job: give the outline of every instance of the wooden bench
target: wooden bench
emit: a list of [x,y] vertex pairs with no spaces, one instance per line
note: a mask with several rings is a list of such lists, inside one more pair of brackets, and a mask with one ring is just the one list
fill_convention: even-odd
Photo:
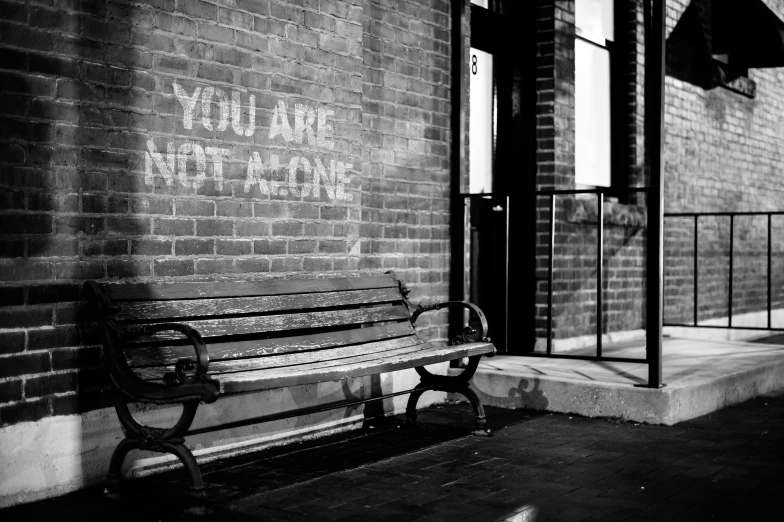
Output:
[[[487,337],[487,321],[478,307],[467,302],[447,302],[430,306],[415,305],[407,299],[408,289],[392,274],[372,276],[261,281],[241,281],[133,283],[85,283],[87,297],[96,303],[103,344],[103,358],[114,392],[116,410],[126,436],[116,448],[110,462],[109,481],[115,485],[121,478],[121,466],[129,450],[140,449],[176,454],[190,473],[192,490],[204,490],[198,463],[184,444],[184,436],[296,416],[410,393],[406,414],[410,422],[416,421],[416,401],[427,390],[462,393],[473,405],[477,433],[486,433],[484,409],[468,384],[483,354],[493,355],[495,349]],[[330,381],[394,371],[414,367],[422,380],[414,389],[375,397],[335,402],[188,431],[200,402],[212,403],[221,397],[268,389]],[[417,335],[412,325],[423,312],[458,306],[471,312],[471,323],[449,347],[425,341]],[[127,403],[183,404],[182,415],[171,429],[146,427],[133,420]],[[470,361],[460,376],[433,375],[423,366],[467,357]]]

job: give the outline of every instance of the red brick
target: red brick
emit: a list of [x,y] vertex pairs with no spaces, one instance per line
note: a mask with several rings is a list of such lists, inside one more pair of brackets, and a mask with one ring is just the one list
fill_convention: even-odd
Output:
[[149,261],[123,260],[111,260],[107,262],[107,277],[112,278],[125,278],[146,277],[152,275],[152,270]]
[[77,372],[67,372],[69,373],[51,374],[39,377],[31,378],[26,379],[24,387],[25,397],[30,398],[41,397],[58,393],[62,393],[76,390],[77,386]]
[[241,10],[248,11],[255,14],[261,14],[259,15],[269,16],[270,8],[270,0],[236,0],[236,7]]
[[52,351],[52,366],[54,370],[93,368],[101,366],[100,348],[96,347],[91,348],[65,349],[60,349]]
[[272,236],[292,236],[296,237],[302,235],[303,225],[301,222],[286,221],[272,222]]
[[10,331],[6,332],[0,332],[0,354],[18,353],[24,351],[25,348],[26,336],[24,331]]
[[92,261],[84,262],[80,261],[78,262],[57,262],[54,266],[56,279],[66,280],[71,279],[71,280],[100,279],[105,276],[104,261]]
[[15,241],[13,240],[8,240],[0,242],[0,258],[21,258],[24,254],[24,242],[20,240]]
[[31,422],[50,415],[51,407],[50,403],[48,399],[40,399],[38,400],[20,402],[10,405],[0,407],[0,425],[5,425],[14,424],[20,422]]
[[243,273],[246,272],[270,272],[270,264],[269,259],[263,258],[255,257],[253,258],[237,259],[236,264],[237,272]]
[[78,244],[78,240],[74,238],[56,238],[49,237],[38,239],[32,238],[28,240],[28,255],[31,257],[65,257],[77,255],[79,250]]
[[98,234],[104,231],[105,218],[100,218],[77,216],[68,216],[64,217],[55,217],[57,233],[67,235],[82,233],[89,235]]
[[131,241],[131,255],[146,255],[151,256],[168,255],[172,255],[172,241],[168,240],[153,240],[141,239]]
[[254,253],[258,255],[275,255],[286,254],[287,244],[286,240],[256,240],[254,243]]
[[287,257],[276,257],[271,259],[270,271],[275,272],[298,272],[302,271],[303,264],[303,260],[302,258],[286,256]]
[[27,67],[27,53],[20,51],[4,48],[0,56],[0,67],[4,69],[23,70]]
[[0,403],[4,403],[14,401],[18,401],[22,399],[22,380],[10,380],[8,381],[0,382]]
[[194,260],[155,260],[154,262],[154,273],[157,277],[180,276],[194,275],[195,273]]
[[211,216],[215,215],[215,202],[202,200],[181,200],[175,200],[176,210],[176,215],[193,216]]
[[219,255],[248,255],[252,253],[252,242],[249,240],[217,240],[216,247],[216,253]]
[[21,305],[25,303],[25,289],[22,287],[0,287],[0,305],[5,306]]
[[309,272],[322,272],[329,271],[333,270],[333,259],[330,257],[306,257],[303,261],[303,270]]
[[224,274],[233,272],[233,260],[229,259],[200,259],[196,261],[196,274]]
[[51,370],[49,355],[48,351],[40,353],[12,355],[3,358],[3,363],[0,367],[0,377],[15,377],[21,375],[43,373]]
[[180,236],[185,236],[194,235],[194,220],[174,219],[155,219],[153,233],[155,234],[169,236],[169,235]]
[[32,286],[28,288],[28,294],[27,303],[31,305],[40,304],[44,304],[73,301],[79,301],[79,286],[75,284],[52,284],[54,285]]
[[197,235],[202,236],[229,236],[233,235],[233,221],[223,220],[197,220],[196,225],[197,231]]
[[252,214],[252,208],[251,204],[246,202],[226,201],[216,201],[216,215],[224,217],[250,217]]
[[194,255],[210,255],[214,253],[214,240],[181,239],[178,239],[174,244],[175,255],[185,256]]

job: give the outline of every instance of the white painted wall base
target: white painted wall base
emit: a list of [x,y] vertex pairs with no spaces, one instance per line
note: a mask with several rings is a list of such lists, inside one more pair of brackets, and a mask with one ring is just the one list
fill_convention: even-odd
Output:
[[[35,422],[20,423],[0,429],[0,508],[63,494],[104,481],[114,447],[124,437],[114,408],[93,411],[80,415],[48,417]],[[366,414],[370,417],[404,412],[408,396],[404,395],[365,406],[340,409],[251,426],[215,432],[187,438],[187,445],[201,462],[271,446],[356,428],[360,426]],[[413,388],[420,380],[414,370],[400,372],[319,384],[278,389],[220,400],[216,403],[200,406],[193,428],[350,398],[357,398]],[[125,472],[135,476],[158,472],[176,465],[173,457],[147,452],[132,452],[125,461]],[[163,427],[172,425],[178,416],[179,406],[146,408],[133,413],[144,424]],[[445,393],[431,392],[425,394],[419,402],[420,407],[445,401]],[[448,364],[432,366],[431,371],[446,374]]]
[[[733,329],[723,328],[675,327],[664,327],[663,333],[672,337],[708,340],[735,341],[747,341],[770,336],[780,332],[754,330],[734,329],[738,327],[748,327],[767,328],[767,311],[762,311],[733,315]],[[776,309],[771,311],[771,325],[775,328],[784,328],[784,309]],[[697,324],[708,326],[728,326],[728,317],[720,317],[701,321]]]

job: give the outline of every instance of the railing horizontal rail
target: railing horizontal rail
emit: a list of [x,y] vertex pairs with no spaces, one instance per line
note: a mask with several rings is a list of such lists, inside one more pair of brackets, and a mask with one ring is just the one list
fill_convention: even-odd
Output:
[[564,354],[552,354],[532,352],[523,355],[531,357],[552,358],[583,360],[591,361],[610,362],[637,363],[648,363],[647,359],[641,358],[629,358],[606,356],[574,355]]
[[737,325],[732,326],[714,325],[696,325],[688,323],[671,323],[665,322],[662,326],[673,327],[701,328],[714,329],[725,329],[742,330],[765,331],[772,331],[774,332],[779,331],[784,332],[784,328],[761,327],[757,327]]
[[748,212],[688,212],[666,213],[664,215],[665,217],[694,217],[717,216],[729,217],[746,216],[753,216],[784,215],[784,211],[752,211]]
[[[701,328],[771,331],[784,331],[784,328],[772,328],[772,259],[773,255],[772,246],[772,216],[784,216],[784,211],[720,211],[718,212],[680,212],[664,213],[664,218],[688,218],[693,219],[694,236],[693,243],[693,302],[692,323],[678,323],[664,322],[662,326]],[[735,231],[736,217],[767,217],[766,237],[767,263],[766,285],[767,289],[766,307],[767,319],[767,327],[753,327],[733,324],[734,273],[735,269],[734,257],[735,243]],[[707,217],[729,217],[729,239],[728,282],[727,325],[711,325],[699,324],[699,229],[699,219]]]

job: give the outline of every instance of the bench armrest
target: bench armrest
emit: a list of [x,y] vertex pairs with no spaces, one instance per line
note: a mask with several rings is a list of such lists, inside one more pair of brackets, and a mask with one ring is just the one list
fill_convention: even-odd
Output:
[[424,306],[420,304],[415,305],[411,318],[412,323],[416,322],[417,318],[422,314],[426,312],[444,309],[445,308],[460,307],[466,309],[474,313],[479,320],[479,329],[466,325],[460,335],[453,339],[451,344],[461,344],[461,343],[482,341],[491,342],[487,336],[488,330],[488,325],[486,317],[480,308],[472,303],[464,301],[449,301],[432,305]]
[[[209,363],[209,354],[206,346],[199,332],[193,328],[185,324],[179,323],[152,324],[138,332],[128,335],[123,336],[122,340],[124,344],[133,339],[146,336],[165,331],[177,331],[183,334],[191,343],[196,353],[196,361],[195,366],[193,360],[185,358],[176,361],[174,374],[168,374],[163,379],[171,384],[175,384],[175,380],[181,384],[190,384],[202,381],[207,374]],[[195,373],[189,377],[185,372],[190,371],[195,369]]]
[[[209,362],[209,356],[204,342],[198,332],[189,326],[175,323],[150,325],[137,332],[128,332],[119,327],[112,318],[115,309],[108,294],[101,285],[94,281],[85,281],[84,286],[85,298],[97,305],[98,327],[101,335],[103,347],[102,352],[104,365],[115,389],[133,400],[164,404],[189,400],[202,400],[206,402],[213,402],[217,399],[220,387],[218,382],[208,379],[206,375]],[[166,330],[177,330],[188,338],[193,346],[197,356],[194,376],[188,377],[185,372],[194,369],[193,361],[185,359],[176,362],[174,374],[162,384],[145,381],[135,374],[126,361],[124,350],[127,341],[135,338]]]

